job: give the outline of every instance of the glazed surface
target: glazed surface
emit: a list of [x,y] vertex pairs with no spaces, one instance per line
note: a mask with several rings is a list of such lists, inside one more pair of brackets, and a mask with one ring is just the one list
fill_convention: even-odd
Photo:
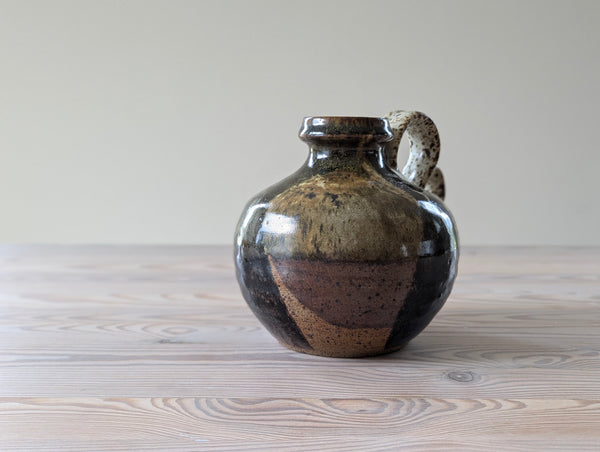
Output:
[[456,273],[458,250],[454,220],[440,199],[410,184],[388,165],[381,145],[391,138],[390,131],[371,126],[372,133],[344,128],[310,136],[311,127],[302,137],[310,146],[309,158],[296,173],[260,193],[248,203],[238,225],[235,241],[235,257],[237,277],[246,301],[262,323],[281,343],[297,351],[327,356],[354,357],[381,354],[399,349],[422,330],[439,310],[449,295]]

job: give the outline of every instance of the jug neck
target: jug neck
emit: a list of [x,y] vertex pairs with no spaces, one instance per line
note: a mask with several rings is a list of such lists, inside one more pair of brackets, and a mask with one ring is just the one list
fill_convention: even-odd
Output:
[[358,117],[306,117],[299,133],[299,138],[310,146],[310,153],[307,165],[311,167],[319,166],[336,168],[350,166],[359,166],[366,162],[378,166],[384,166],[383,144],[393,139],[393,134],[387,120],[382,118]]

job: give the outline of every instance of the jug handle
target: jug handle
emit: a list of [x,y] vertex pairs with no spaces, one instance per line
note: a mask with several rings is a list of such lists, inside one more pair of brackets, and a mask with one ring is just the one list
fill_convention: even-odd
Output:
[[410,145],[410,152],[409,157],[401,173],[407,180],[415,185],[444,199],[445,195],[445,186],[443,173],[436,165],[439,158],[440,148],[440,140],[437,128],[432,120],[423,113],[415,111],[394,111],[383,117],[389,121],[394,137],[385,147],[387,163],[394,169],[398,169],[397,160],[398,148],[403,135],[406,131]]

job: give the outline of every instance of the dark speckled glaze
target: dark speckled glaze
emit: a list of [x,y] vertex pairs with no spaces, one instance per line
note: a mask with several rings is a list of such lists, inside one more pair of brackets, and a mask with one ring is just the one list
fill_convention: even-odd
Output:
[[244,210],[237,227],[235,242],[235,258],[237,277],[244,297],[257,318],[284,345],[299,352],[334,357],[357,357],[381,354],[398,350],[423,330],[446,301],[456,276],[458,255],[457,234],[453,217],[438,197],[410,183],[387,163],[393,156],[383,147],[394,138],[389,121],[380,118],[328,117],[305,118],[299,137],[310,146],[309,158],[298,171],[252,198]]

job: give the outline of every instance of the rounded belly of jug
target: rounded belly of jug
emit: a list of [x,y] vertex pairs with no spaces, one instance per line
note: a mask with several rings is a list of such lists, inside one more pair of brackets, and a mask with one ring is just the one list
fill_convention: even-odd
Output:
[[365,178],[347,182],[353,176],[339,172],[326,178],[321,175],[291,187],[266,201],[262,199],[249,207],[245,218],[241,219],[236,246],[236,260],[238,280],[248,304],[262,323],[282,344],[301,352],[336,357],[355,357],[375,355],[398,350],[425,328],[442,306],[449,294],[455,277],[458,252],[455,241],[452,220],[441,203],[435,200],[418,200],[391,184]]

